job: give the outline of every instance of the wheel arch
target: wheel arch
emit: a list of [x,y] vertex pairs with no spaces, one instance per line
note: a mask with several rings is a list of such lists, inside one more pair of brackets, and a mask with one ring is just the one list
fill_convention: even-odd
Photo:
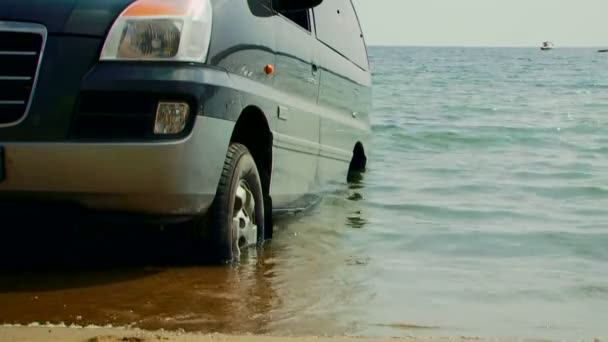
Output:
[[365,172],[367,165],[367,157],[365,151],[365,147],[361,141],[357,141],[353,149],[352,158],[349,164],[348,174],[347,178],[349,182],[359,174]]
[[264,198],[266,235],[271,238],[272,232],[272,200],[270,196],[270,191],[273,161],[273,154],[272,150],[273,142],[273,135],[267,117],[259,107],[251,105],[244,108],[241,112],[237,120],[229,143],[240,143],[246,146],[250,152],[256,164],[260,177]]

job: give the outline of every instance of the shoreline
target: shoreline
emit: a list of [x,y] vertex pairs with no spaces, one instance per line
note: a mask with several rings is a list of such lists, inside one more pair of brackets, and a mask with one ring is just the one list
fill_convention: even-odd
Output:
[[502,339],[488,339],[464,337],[442,338],[422,338],[406,337],[384,338],[336,337],[304,336],[241,335],[214,334],[164,331],[150,331],[138,329],[106,327],[80,327],[32,325],[5,325],[0,327],[0,341],[7,342],[27,341],[36,342],[48,341],[53,342],[153,342],[157,341],[170,342],[281,342],[405,342],[466,342],[473,341],[480,342],[491,341],[495,342],[502,341],[511,341]]

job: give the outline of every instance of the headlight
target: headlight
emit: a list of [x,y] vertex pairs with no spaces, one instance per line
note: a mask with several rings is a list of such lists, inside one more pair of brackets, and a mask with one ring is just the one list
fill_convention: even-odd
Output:
[[142,60],[165,61],[182,61],[202,63],[206,60],[211,35],[212,17],[212,10],[209,0],[138,0],[125,9],[114,23],[107,37],[101,53],[100,60]]

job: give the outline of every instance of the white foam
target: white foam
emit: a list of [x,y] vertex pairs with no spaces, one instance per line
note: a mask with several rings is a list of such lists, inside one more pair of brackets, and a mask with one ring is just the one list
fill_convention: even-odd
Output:
[[140,330],[129,326],[114,326],[111,324],[102,325],[98,325],[90,324],[85,326],[72,323],[68,325],[64,322],[55,323],[55,324],[48,322],[43,323],[37,322],[29,322],[31,323],[20,324],[16,324],[8,323],[0,324],[0,327],[30,327],[53,328],[59,328],[82,329],[99,329],[138,330]]

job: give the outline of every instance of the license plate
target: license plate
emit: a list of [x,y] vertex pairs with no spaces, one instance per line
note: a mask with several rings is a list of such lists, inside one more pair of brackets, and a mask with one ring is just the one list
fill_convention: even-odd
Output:
[[0,182],[2,182],[5,178],[5,159],[4,148],[0,146]]

